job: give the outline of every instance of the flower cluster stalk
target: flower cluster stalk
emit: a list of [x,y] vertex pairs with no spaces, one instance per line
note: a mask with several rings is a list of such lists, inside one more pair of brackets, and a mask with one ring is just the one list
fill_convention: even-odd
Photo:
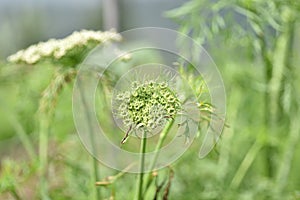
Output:
[[138,200],[142,200],[143,198],[143,185],[144,179],[145,161],[146,146],[147,140],[147,133],[145,130],[143,133],[143,138],[141,140],[141,144],[140,153],[141,157],[140,162],[140,171],[138,181],[137,199]]
[[160,137],[155,149],[155,154],[150,166],[150,173],[148,173],[146,178],[145,181],[145,188],[144,195],[146,195],[146,191],[147,193],[149,187],[151,184],[153,179],[152,178],[152,172],[154,168],[157,161],[157,159],[159,155],[159,151],[161,148],[171,128],[174,123],[174,119],[170,119],[170,122],[169,120],[161,133],[160,132]]

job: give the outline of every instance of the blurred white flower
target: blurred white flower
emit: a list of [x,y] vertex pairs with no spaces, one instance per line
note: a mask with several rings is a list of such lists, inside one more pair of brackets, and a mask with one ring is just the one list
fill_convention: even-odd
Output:
[[14,54],[8,57],[8,61],[11,62],[17,63],[21,62],[29,64],[34,64],[38,62],[43,59],[47,59],[48,58],[58,60],[64,57],[67,57],[69,52],[75,49],[79,54],[88,48],[90,44],[95,45],[91,47],[93,47],[99,44],[112,41],[119,41],[122,39],[120,34],[116,33],[117,32],[111,31],[104,32],[98,31],[82,30],[79,32],[75,32],[69,36],[65,38],[61,39],[51,39],[46,42],[41,42],[35,45],[33,45],[24,50],[21,50]]

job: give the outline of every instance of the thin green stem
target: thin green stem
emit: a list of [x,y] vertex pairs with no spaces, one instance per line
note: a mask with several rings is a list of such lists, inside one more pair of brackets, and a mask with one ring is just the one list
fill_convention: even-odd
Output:
[[141,200],[143,199],[143,188],[144,174],[145,160],[146,146],[147,138],[146,131],[143,132],[143,137],[141,141],[140,154],[141,157],[140,162],[140,171],[138,181],[137,200]]
[[230,160],[231,156],[230,147],[234,141],[233,139],[234,137],[234,132],[238,116],[238,113],[239,109],[236,109],[236,104],[233,103],[236,102],[241,102],[242,95],[240,93],[236,92],[232,92],[230,93],[230,97],[228,100],[228,106],[229,104],[228,110],[232,110],[231,111],[228,115],[228,119],[231,119],[230,126],[230,128],[224,130],[222,137],[222,142],[220,146],[220,152],[219,159],[218,163],[219,169],[217,172],[217,177],[220,177],[220,182],[221,180],[225,184],[226,177],[229,173],[230,169]]
[[[265,102],[266,108],[266,123],[268,132],[275,134],[277,133],[278,122],[283,113],[280,109],[280,100],[281,98],[280,93],[284,83],[284,75],[288,70],[291,54],[293,31],[293,13],[291,9],[284,9],[281,14],[283,16],[287,16],[283,20],[283,30],[278,36],[275,41],[275,47],[271,55],[271,63],[269,63],[269,59],[267,56],[267,49],[261,52],[265,52],[265,56],[263,53],[263,58],[268,61],[266,65],[269,68],[271,68],[271,72],[267,76],[267,89]],[[274,147],[272,147],[268,144],[266,147],[266,158],[268,162],[268,173],[269,177],[273,177],[275,175],[276,167],[273,160],[275,155]],[[265,41],[264,48],[261,50],[266,49],[267,45]]]
[[[272,77],[272,62],[268,53],[267,46],[265,39],[261,35],[259,38],[261,45],[261,55],[264,63],[265,73],[264,71],[265,76],[265,80],[266,90],[264,96],[264,115],[265,129],[264,134],[266,142],[268,137],[269,139],[269,134],[271,131],[269,130],[270,126],[271,113],[270,98],[270,81]],[[267,142],[263,152],[265,159],[266,165],[265,163],[267,175],[270,177],[272,177],[274,173],[273,164],[272,158],[274,154],[273,150],[270,145]]]
[[[96,153],[96,148],[93,131],[93,127],[91,118],[88,105],[84,94],[84,88],[82,88],[82,86],[80,82],[80,78],[77,79],[78,83],[77,82],[80,93],[80,97],[84,108],[86,112],[85,113],[88,126],[88,130],[90,135],[90,139],[92,150],[93,155],[97,154]],[[98,164],[96,158],[92,157],[91,167],[92,167],[92,183],[93,187],[94,185],[100,178],[99,179]],[[94,187],[94,199],[97,200],[101,199],[101,196],[100,189],[96,187]]]
[[35,152],[33,143],[30,141],[30,137],[28,135],[25,131],[22,125],[17,119],[16,117],[12,116],[11,116],[9,120],[10,120],[11,125],[14,127],[15,131],[19,138],[27,153],[31,159],[31,160],[35,160],[37,157]]
[[101,195],[100,190],[98,187],[94,187],[94,183],[95,184],[98,179],[99,181],[99,174],[97,165],[98,165],[96,158],[92,157],[91,163],[92,171],[92,183],[91,185],[93,186],[94,194],[94,199],[97,200],[101,199]]
[[40,187],[40,194],[42,199],[49,199],[48,192],[47,176],[48,154],[48,144],[50,127],[51,121],[53,117],[55,112],[56,102],[61,90],[66,83],[71,80],[72,76],[75,74],[73,68],[72,70],[64,71],[61,67],[55,72],[54,77],[46,89],[43,91],[43,95],[40,100],[39,105],[38,113],[39,121],[39,167]]
[[[150,166],[150,171],[154,171],[153,170],[157,161],[157,159],[159,155],[159,151],[161,148],[174,122],[174,119],[171,119],[166,125],[160,135],[160,137],[155,149],[155,154]],[[146,194],[147,191],[153,179],[152,178],[151,172],[147,175],[146,179],[145,184],[146,182],[144,194]]]
[[239,167],[230,185],[231,188],[238,188],[240,184],[245,176],[248,170],[252,164],[262,147],[262,142],[258,140],[257,140],[248,151],[242,162]]
[[294,116],[290,125],[290,134],[288,139],[286,145],[282,160],[281,165],[279,169],[278,174],[276,178],[277,183],[276,194],[281,195],[281,193],[285,188],[287,184],[288,180],[288,179],[293,161],[294,156],[296,151],[296,147],[298,143],[300,136],[300,127],[297,116],[299,116],[299,112],[296,113],[298,114]]
[[102,181],[98,181],[94,184],[97,186],[105,186],[113,184],[120,178],[126,174],[127,174],[127,171],[134,165],[132,164],[130,165],[117,174],[113,176],[110,176],[106,178]]
[[49,125],[49,121],[46,116],[42,115],[40,120],[39,137],[39,163],[40,183],[40,194],[43,200],[44,199],[49,199],[48,197],[47,180],[46,176],[47,172],[47,168],[48,158],[47,160],[48,154],[48,135]]

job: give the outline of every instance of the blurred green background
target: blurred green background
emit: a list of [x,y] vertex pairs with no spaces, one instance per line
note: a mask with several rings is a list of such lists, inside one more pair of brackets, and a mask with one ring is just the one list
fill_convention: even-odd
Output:
[[[119,32],[127,29],[144,26],[157,26],[175,29],[189,35],[205,47],[217,65],[224,80],[227,98],[227,123],[229,127],[225,128],[221,138],[213,152],[203,159],[198,159],[199,142],[195,142],[191,147],[172,167],[174,172],[169,199],[285,199],[300,199],[300,147],[299,143],[300,125],[300,93],[299,89],[300,81],[299,55],[300,49],[300,31],[299,24],[300,0],[273,0],[269,1],[249,0],[220,1],[210,0],[173,1],[169,0],[123,0],[116,1],[86,0],[41,1],[1,0],[0,5],[0,167],[0,199],[40,199],[37,186],[39,182],[37,156],[39,147],[38,124],[39,117],[37,113],[41,96],[56,70],[56,66],[49,64],[39,64],[32,66],[21,64],[11,64],[6,61],[7,56],[32,44],[52,38],[60,38],[81,29],[108,30],[113,27]],[[51,123],[48,154],[47,183],[50,199],[94,199],[96,187],[90,163],[92,159],[80,142],[75,129],[72,116],[72,84],[68,84],[61,92],[57,99],[54,117]],[[99,188],[102,199],[132,199],[134,195],[136,175],[128,174],[123,176],[112,185]],[[99,175],[102,179],[119,172],[99,164]]]

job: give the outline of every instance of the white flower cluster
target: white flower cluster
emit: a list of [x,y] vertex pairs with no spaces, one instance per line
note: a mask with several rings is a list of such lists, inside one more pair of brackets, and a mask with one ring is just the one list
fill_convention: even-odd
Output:
[[16,63],[23,62],[29,64],[34,64],[42,59],[47,58],[52,58],[58,60],[62,58],[69,53],[72,49],[77,48],[85,48],[92,43],[96,45],[102,43],[112,41],[121,41],[121,35],[113,31],[106,31],[108,32],[95,31],[83,30],[79,32],[75,32],[69,36],[65,38],[61,39],[51,39],[46,42],[41,42],[35,45],[33,45],[24,50],[21,50],[14,54],[8,57],[8,61]]

